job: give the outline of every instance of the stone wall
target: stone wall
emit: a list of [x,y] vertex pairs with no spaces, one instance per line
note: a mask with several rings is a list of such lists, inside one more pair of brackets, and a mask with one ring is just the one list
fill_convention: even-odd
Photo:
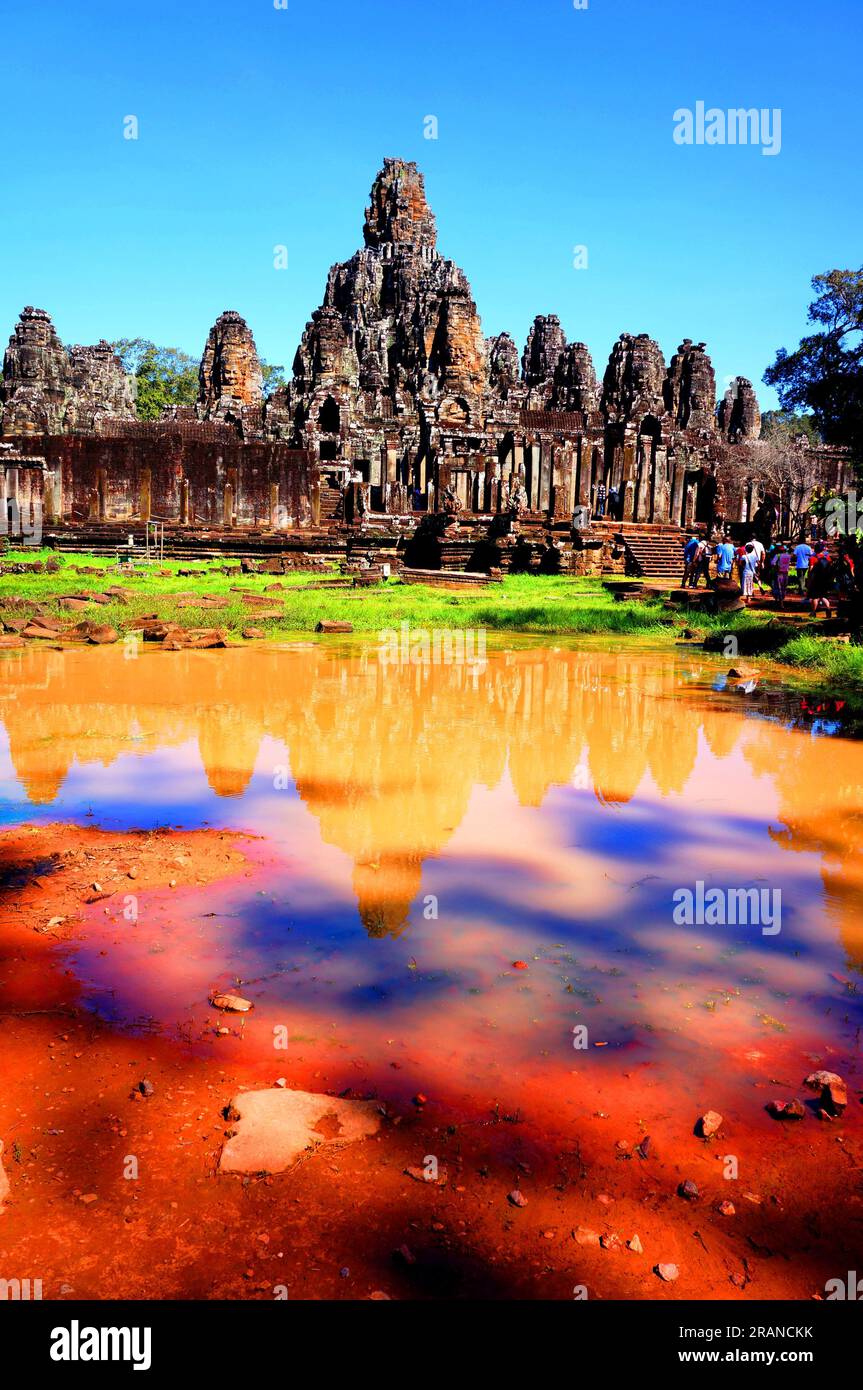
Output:
[[51,512],[53,519],[78,522],[162,520],[174,524],[253,527],[280,530],[311,526],[317,519],[318,472],[308,454],[268,440],[250,443],[214,441],[156,426],[118,437],[51,435],[38,437],[22,436],[11,441],[23,455],[42,455],[54,480],[55,498]]

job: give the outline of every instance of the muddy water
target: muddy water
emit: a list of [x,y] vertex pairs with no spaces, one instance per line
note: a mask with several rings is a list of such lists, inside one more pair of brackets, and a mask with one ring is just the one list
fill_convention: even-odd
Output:
[[[286,1028],[292,1058],[330,1060],[334,1049],[361,1050],[368,1072],[414,1059],[394,1089],[433,1085],[476,1100],[563,1076],[599,1077],[624,1052],[629,1064],[700,1077],[721,1091],[759,1055],[793,1048],[793,1074],[806,1053],[856,1052],[863,874],[859,843],[863,746],[840,735],[822,737],[729,688],[715,662],[682,654],[585,651],[528,644],[489,654],[485,669],[382,664],[372,648],[307,646],[214,653],[24,652],[3,660],[0,694],[0,788],[4,821],[77,821],[110,829],[217,825],[252,833],[251,867],[222,886],[89,908],[84,932],[64,949],[88,1007],[117,1023],[206,1038],[206,996],[212,985],[242,982],[257,1011],[226,1045],[271,1064],[273,1026]],[[757,888],[782,918],[748,925],[678,924],[675,892],[711,888]]]

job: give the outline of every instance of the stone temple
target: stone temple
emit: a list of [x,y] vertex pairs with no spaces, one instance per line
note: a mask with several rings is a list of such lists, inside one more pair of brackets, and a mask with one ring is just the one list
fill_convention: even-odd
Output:
[[[658,343],[645,333],[619,335],[600,377],[585,343],[568,341],[557,315],[537,314],[522,353],[507,332],[486,339],[465,273],[438,251],[436,223],[416,164],[387,158],[372,187],[359,251],[330,270],[322,303],[305,326],[289,383],[264,400],[261,366],[252,331],[237,311],[223,312],[206,336],[195,407],[175,407],[157,422],[138,421],[131,384],[108,343],[65,349],[45,311],[25,308],[7,347],[0,386],[0,479],[7,501],[28,472],[27,497],[42,498],[46,523],[61,545],[127,531],[148,520],[162,520],[175,544],[189,548],[197,535],[218,548],[389,554],[432,568],[540,567],[550,552],[555,567],[580,572],[605,566],[622,545],[630,568],[679,560],[679,528],[722,521],[749,527],[764,499],[759,405],[751,382],[738,376],[718,405],[714,371],[704,343],[685,338],[667,363]],[[819,481],[841,487],[848,464],[841,450],[806,450]],[[615,491],[616,515],[597,518],[599,497]]]

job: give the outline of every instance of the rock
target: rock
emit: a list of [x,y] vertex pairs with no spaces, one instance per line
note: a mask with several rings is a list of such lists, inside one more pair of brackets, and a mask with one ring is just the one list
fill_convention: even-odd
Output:
[[512,968],[520,970],[524,970],[528,969],[528,965],[525,961],[517,960],[512,962]]
[[353,625],[348,622],[332,620],[321,620],[316,624],[315,631],[319,633],[353,633]]
[[4,650],[22,648],[25,644],[21,636],[14,634],[2,634],[0,637],[0,650]]
[[218,992],[209,995],[209,1001],[212,1006],[221,1010],[234,1012],[245,1013],[251,1010],[254,1006],[251,1002],[240,996],[227,993]]
[[422,1093],[417,1093],[413,1098],[413,1104],[418,1107],[421,1107],[427,1104],[427,1097]]
[[675,1263],[661,1263],[654,1267],[656,1274],[665,1282],[675,1282],[679,1277],[679,1270]]
[[847,1087],[843,1079],[836,1073],[825,1070],[819,1070],[806,1077],[804,1084],[810,1089],[820,1091],[820,1102],[823,1109],[833,1116],[838,1116],[842,1114],[847,1105]]
[[93,624],[88,635],[88,639],[89,643],[97,645],[104,645],[116,643],[118,640],[118,633],[114,628],[108,625],[101,625]]
[[138,1084],[138,1089],[143,1096],[148,1097],[152,1096],[155,1091],[155,1086],[149,1079],[143,1079]]
[[697,1131],[701,1137],[709,1138],[717,1132],[723,1123],[723,1116],[714,1110],[708,1110],[699,1119],[697,1123]]
[[252,640],[265,638],[266,634],[263,629],[256,627],[247,627],[242,629],[242,637],[248,640]]
[[519,1189],[515,1189],[508,1194],[508,1200],[514,1207],[522,1208],[526,1207],[528,1203],[526,1198]]
[[11,1185],[4,1169],[3,1158],[4,1145],[2,1140],[0,1140],[0,1212],[6,1200],[10,1197]]
[[678,1186],[678,1195],[689,1201],[694,1201],[698,1199],[699,1194],[699,1190],[694,1181],[686,1180]]
[[628,1248],[634,1253],[640,1254],[643,1253],[643,1246],[638,1235],[634,1234],[627,1243]]
[[412,1180],[434,1186],[442,1187],[447,1185],[448,1179],[448,1173],[445,1167],[439,1167],[437,1178],[429,1177],[426,1169],[418,1166],[409,1166],[403,1170],[405,1175],[409,1176]]
[[732,1202],[728,1200],[723,1200],[718,1205],[717,1209],[719,1213],[725,1216],[730,1217],[736,1215],[736,1210]]
[[773,1118],[784,1121],[802,1119],[805,1115],[805,1110],[801,1100],[796,1099],[781,1102],[773,1101],[769,1102],[766,1108]]
[[603,1234],[600,1239],[600,1244],[603,1249],[617,1251],[623,1249],[623,1243],[619,1235],[613,1232]]
[[601,1237],[599,1233],[579,1225],[573,1232],[573,1237],[578,1245],[583,1246],[599,1246],[601,1241]]
[[261,1091],[239,1092],[230,1103],[230,1108],[238,1117],[234,1123],[234,1132],[224,1145],[219,1162],[220,1171],[242,1173],[277,1173],[289,1168],[307,1149],[330,1144],[352,1142],[374,1135],[381,1128],[379,1102],[329,1097],[305,1092],[269,1088]]

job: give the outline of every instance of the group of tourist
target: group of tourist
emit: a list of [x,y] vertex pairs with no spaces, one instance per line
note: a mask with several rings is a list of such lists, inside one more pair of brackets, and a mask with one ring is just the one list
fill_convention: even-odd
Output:
[[795,544],[778,541],[766,546],[755,536],[739,545],[722,532],[710,538],[692,533],[685,544],[682,587],[697,588],[702,577],[707,584],[738,580],[743,600],[748,605],[752,601],[756,583],[760,593],[771,592],[776,605],[781,608],[786,600],[793,573],[800,596],[809,602],[815,616],[821,609],[829,615],[831,594],[849,592],[854,583],[853,561],[843,549],[834,560],[825,541],[814,538],[811,545],[803,535]]

